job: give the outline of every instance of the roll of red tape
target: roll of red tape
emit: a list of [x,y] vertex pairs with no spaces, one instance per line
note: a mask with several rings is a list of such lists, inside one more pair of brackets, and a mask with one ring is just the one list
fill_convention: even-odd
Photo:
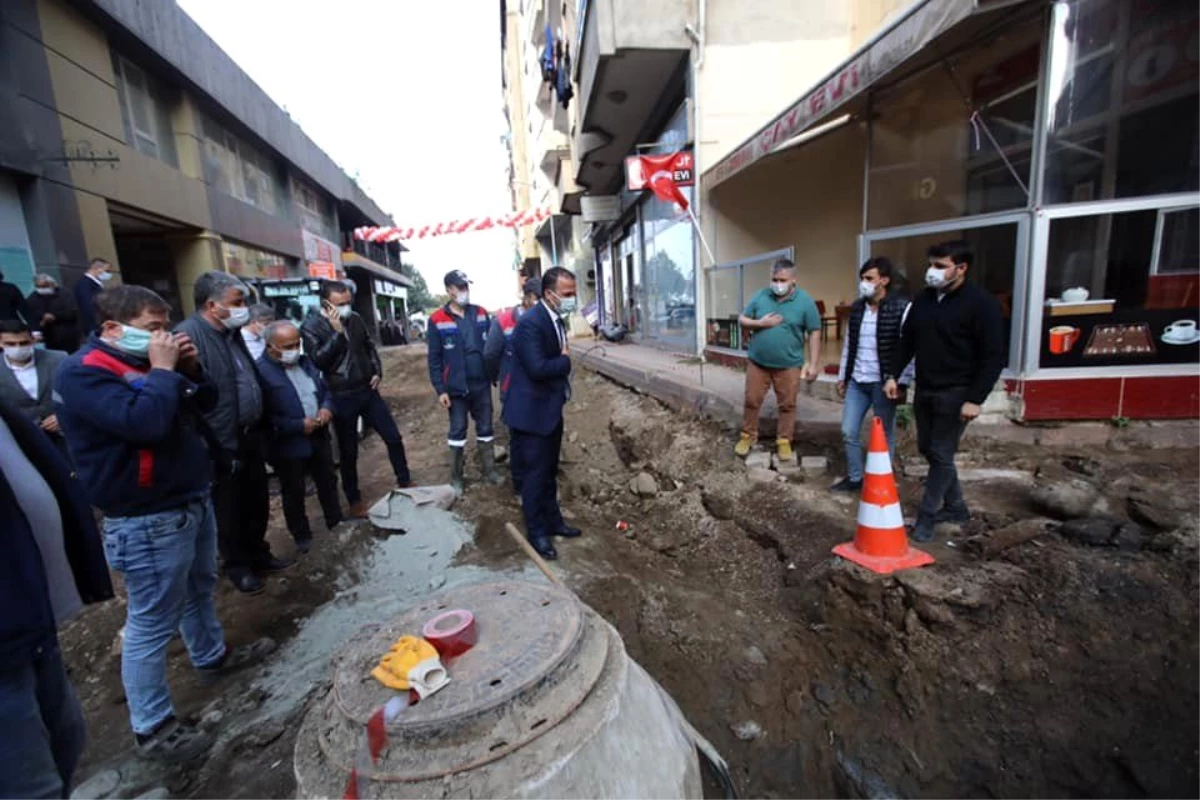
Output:
[[466,610],[451,610],[438,615],[427,622],[424,626],[422,632],[424,638],[431,643],[443,658],[451,658],[461,654],[472,648],[478,641],[476,621],[472,613]]

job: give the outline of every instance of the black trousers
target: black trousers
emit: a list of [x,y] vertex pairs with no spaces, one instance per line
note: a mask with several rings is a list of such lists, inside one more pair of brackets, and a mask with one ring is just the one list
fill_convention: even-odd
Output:
[[274,465],[280,484],[282,505],[288,529],[296,541],[311,540],[312,533],[305,507],[306,487],[306,475],[312,475],[327,529],[331,529],[343,519],[337,491],[337,479],[334,471],[330,438],[327,431],[322,430],[309,437],[313,452],[308,458],[276,459]]
[[966,397],[967,389],[922,390],[918,387],[914,402],[914,415],[917,427],[918,448],[929,464],[929,472],[925,482],[925,489],[918,513],[919,520],[932,521],[943,508],[950,512],[964,512],[966,507],[956,469],[955,458],[966,423],[961,419],[961,409]]
[[521,496],[527,536],[530,540],[548,537],[562,530],[566,527],[558,502],[558,491],[557,478],[564,424],[560,421],[557,427],[548,435],[540,435],[517,430],[511,430],[510,447],[521,467]]
[[345,495],[349,504],[357,504],[361,498],[358,480],[357,464],[358,448],[357,423],[360,416],[366,425],[375,430],[386,445],[397,483],[404,486],[411,482],[403,441],[389,409],[377,390],[362,389],[336,394],[333,398],[335,418],[334,422],[340,450],[340,467]]
[[221,468],[213,486],[212,495],[218,530],[218,544],[227,574],[251,571],[265,563],[272,556],[265,538],[269,516],[268,480],[265,468],[264,441],[259,433],[244,433],[239,440],[237,453],[232,454],[233,464],[228,468]]

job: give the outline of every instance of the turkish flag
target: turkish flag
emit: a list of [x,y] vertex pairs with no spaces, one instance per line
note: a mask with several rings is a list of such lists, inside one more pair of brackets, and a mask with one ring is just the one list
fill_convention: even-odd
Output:
[[674,203],[680,206],[683,211],[688,210],[689,203],[674,180],[672,172],[663,170],[653,174],[648,181],[649,185],[655,196],[664,202]]

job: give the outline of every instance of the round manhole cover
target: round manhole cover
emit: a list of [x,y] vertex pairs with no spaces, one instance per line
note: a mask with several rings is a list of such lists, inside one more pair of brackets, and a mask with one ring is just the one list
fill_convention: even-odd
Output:
[[388,648],[403,634],[419,636],[426,622],[447,610],[465,609],[474,613],[479,640],[472,649],[447,662],[451,685],[409,708],[389,726],[394,730],[444,729],[463,724],[509,703],[549,676],[577,650],[583,627],[583,608],[572,595],[555,587],[514,581],[476,584],[455,588],[430,598],[350,646],[334,673],[334,697],[341,714],[364,725],[372,713],[396,693],[378,683],[370,674]]

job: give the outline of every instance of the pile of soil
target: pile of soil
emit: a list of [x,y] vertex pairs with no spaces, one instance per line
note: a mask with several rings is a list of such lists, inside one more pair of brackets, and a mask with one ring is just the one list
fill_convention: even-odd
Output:
[[[754,482],[732,452],[733,435],[715,423],[675,412],[586,371],[578,371],[568,407],[560,488],[565,513],[586,535],[560,544],[555,568],[581,597],[618,628],[630,653],[674,696],[691,721],[727,757],[742,796],[1149,796],[1198,794],[1198,616],[1197,451],[1087,453],[972,442],[964,460],[977,467],[1024,471],[1028,480],[966,483],[976,518],[927,548],[938,564],[889,577],[876,576],[831,556],[831,546],[853,537],[857,499],[827,492],[843,459],[832,432],[797,443],[800,455],[825,455],[832,474],[807,481]],[[326,602],[374,544],[366,526],[333,546],[320,547],[261,598],[239,598],[224,587],[217,603],[231,641],[291,636],[300,620]],[[101,763],[129,746],[113,643],[124,608],[109,603],[64,634],[65,648],[93,730],[88,765]],[[237,746],[235,760],[171,773],[175,794],[192,796],[292,796],[290,757],[295,728],[291,717]],[[427,388],[423,348],[408,347],[387,352],[386,396],[397,414],[419,482],[443,482],[449,469],[444,415]],[[510,489],[473,483],[455,511],[475,524],[475,545],[458,556],[465,569],[505,570],[528,565],[502,527],[521,518]],[[1083,520],[1045,519],[1029,488],[1035,483],[1082,481],[1106,515]],[[178,647],[172,651],[172,684],[183,712],[201,712],[214,699],[191,685]],[[369,491],[383,492],[391,475],[375,438],[366,443],[360,468]],[[228,718],[245,712],[244,681],[223,686]],[[900,478],[906,508],[919,496],[919,480]],[[901,436],[900,458],[917,473],[912,442]],[[271,539],[287,551],[277,515]]]

